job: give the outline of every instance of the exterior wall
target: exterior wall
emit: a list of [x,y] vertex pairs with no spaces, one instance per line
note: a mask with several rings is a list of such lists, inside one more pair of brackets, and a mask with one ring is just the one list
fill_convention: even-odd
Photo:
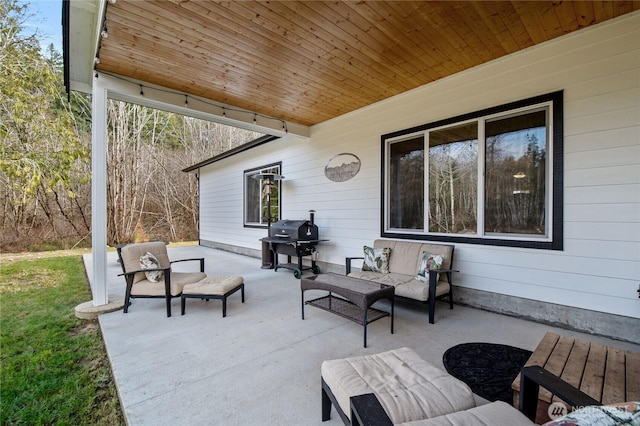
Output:
[[[390,132],[558,90],[564,90],[565,149],[564,160],[564,251],[553,251],[457,244],[454,263],[461,272],[455,278],[455,284],[470,292],[480,291],[562,305],[626,317],[640,329],[640,300],[637,293],[640,276],[640,13],[633,13],[520,52],[314,126],[309,141],[286,137],[208,166],[201,170],[201,240],[260,250],[260,239],[267,231],[242,227],[242,176],[244,170],[281,160],[284,175],[282,203],[283,218],[296,219],[308,217],[307,210],[314,209],[321,236],[331,240],[319,246],[320,258],[331,269],[342,267],[346,256],[357,255],[380,234],[381,135]],[[363,162],[359,174],[349,181],[336,183],[324,177],[324,167],[331,157],[344,152],[356,154]]]

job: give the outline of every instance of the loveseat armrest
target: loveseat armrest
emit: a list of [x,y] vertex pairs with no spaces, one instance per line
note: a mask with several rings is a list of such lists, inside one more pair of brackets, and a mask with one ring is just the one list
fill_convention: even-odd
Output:
[[538,401],[539,387],[543,387],[572,407],[581,407],[594,405],[599,406],[601,403],[550,372],[539,366],[522,367],[521,374],[521,378],[519,402],[519,410],[531,420],[535,422]]
[[351,423],[352,426],[390,426],[394,425],[377,398],[374,393],[370,393],[361,395],[350,397]]
[[351,272],[351,264],[352,260],[363,259],[365,258],[363,257],[346,257],[345,260],[345,268],[346,272],[345,275],[349,275]]
[[204,272],[204,263],[205,259],[203,258],[191,258],[187,259],[184,259],[174,260],[170,262],[171,264],[180,262],[195,261],[199,261],[200,263],[200,272]]

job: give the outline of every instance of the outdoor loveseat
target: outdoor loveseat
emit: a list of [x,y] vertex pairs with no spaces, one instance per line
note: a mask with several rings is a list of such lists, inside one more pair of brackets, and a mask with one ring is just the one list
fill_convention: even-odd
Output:
[[[396,298],[405,298],[428,304],[429,312],[429,322],[434,324],[435,308],[435,300],[441,298],[448,297],[451,309],[453,309],[452,272],[458,272],[451,269],[454,251],[454,245],[376,239],[372,247],[364,246],[364,256],[346,258],[346,272],[348,276],[394,286]],[[352,269],[352,260],[363,259],[362,269],[357,272]]]

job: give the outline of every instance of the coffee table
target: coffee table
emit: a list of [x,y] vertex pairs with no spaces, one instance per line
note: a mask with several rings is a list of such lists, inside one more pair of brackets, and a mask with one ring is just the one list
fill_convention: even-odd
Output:
[[[391,335],[394,331],[394,303],[395,287],[388,285],[375,283],[368,281],[332,273],[326,273],[300,279],[302,319],[304,320],[304,308],[306,304],[328,311],[362,325],[364,329],[364,347],[367,348],[367,325],[372,322],[384,317],[390,316],[391,328]],[[325,296],[307,301],[303,300],[305,290],[322,290],[330,292]],[[370,307],[379,299],[388,299],[391,303],[390,312]]]

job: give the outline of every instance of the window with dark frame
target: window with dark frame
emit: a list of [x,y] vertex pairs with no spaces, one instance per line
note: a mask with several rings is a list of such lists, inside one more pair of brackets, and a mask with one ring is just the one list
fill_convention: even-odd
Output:
[[404,130],[382,136],[382,237],[563,250],[562,182],[563,178],[563,92],[548,94]]
[[[265,188],[263,181],[253,178],[259,174],[281,174],[281,162],[271,164],[244,171],[244,227],[267,227],[269,215],[272,222],[280,220],[281,192],[281,181],[277,181],[273,182],[269,189]],[[270,213],[269,210],[268,195],[270,195]]]

